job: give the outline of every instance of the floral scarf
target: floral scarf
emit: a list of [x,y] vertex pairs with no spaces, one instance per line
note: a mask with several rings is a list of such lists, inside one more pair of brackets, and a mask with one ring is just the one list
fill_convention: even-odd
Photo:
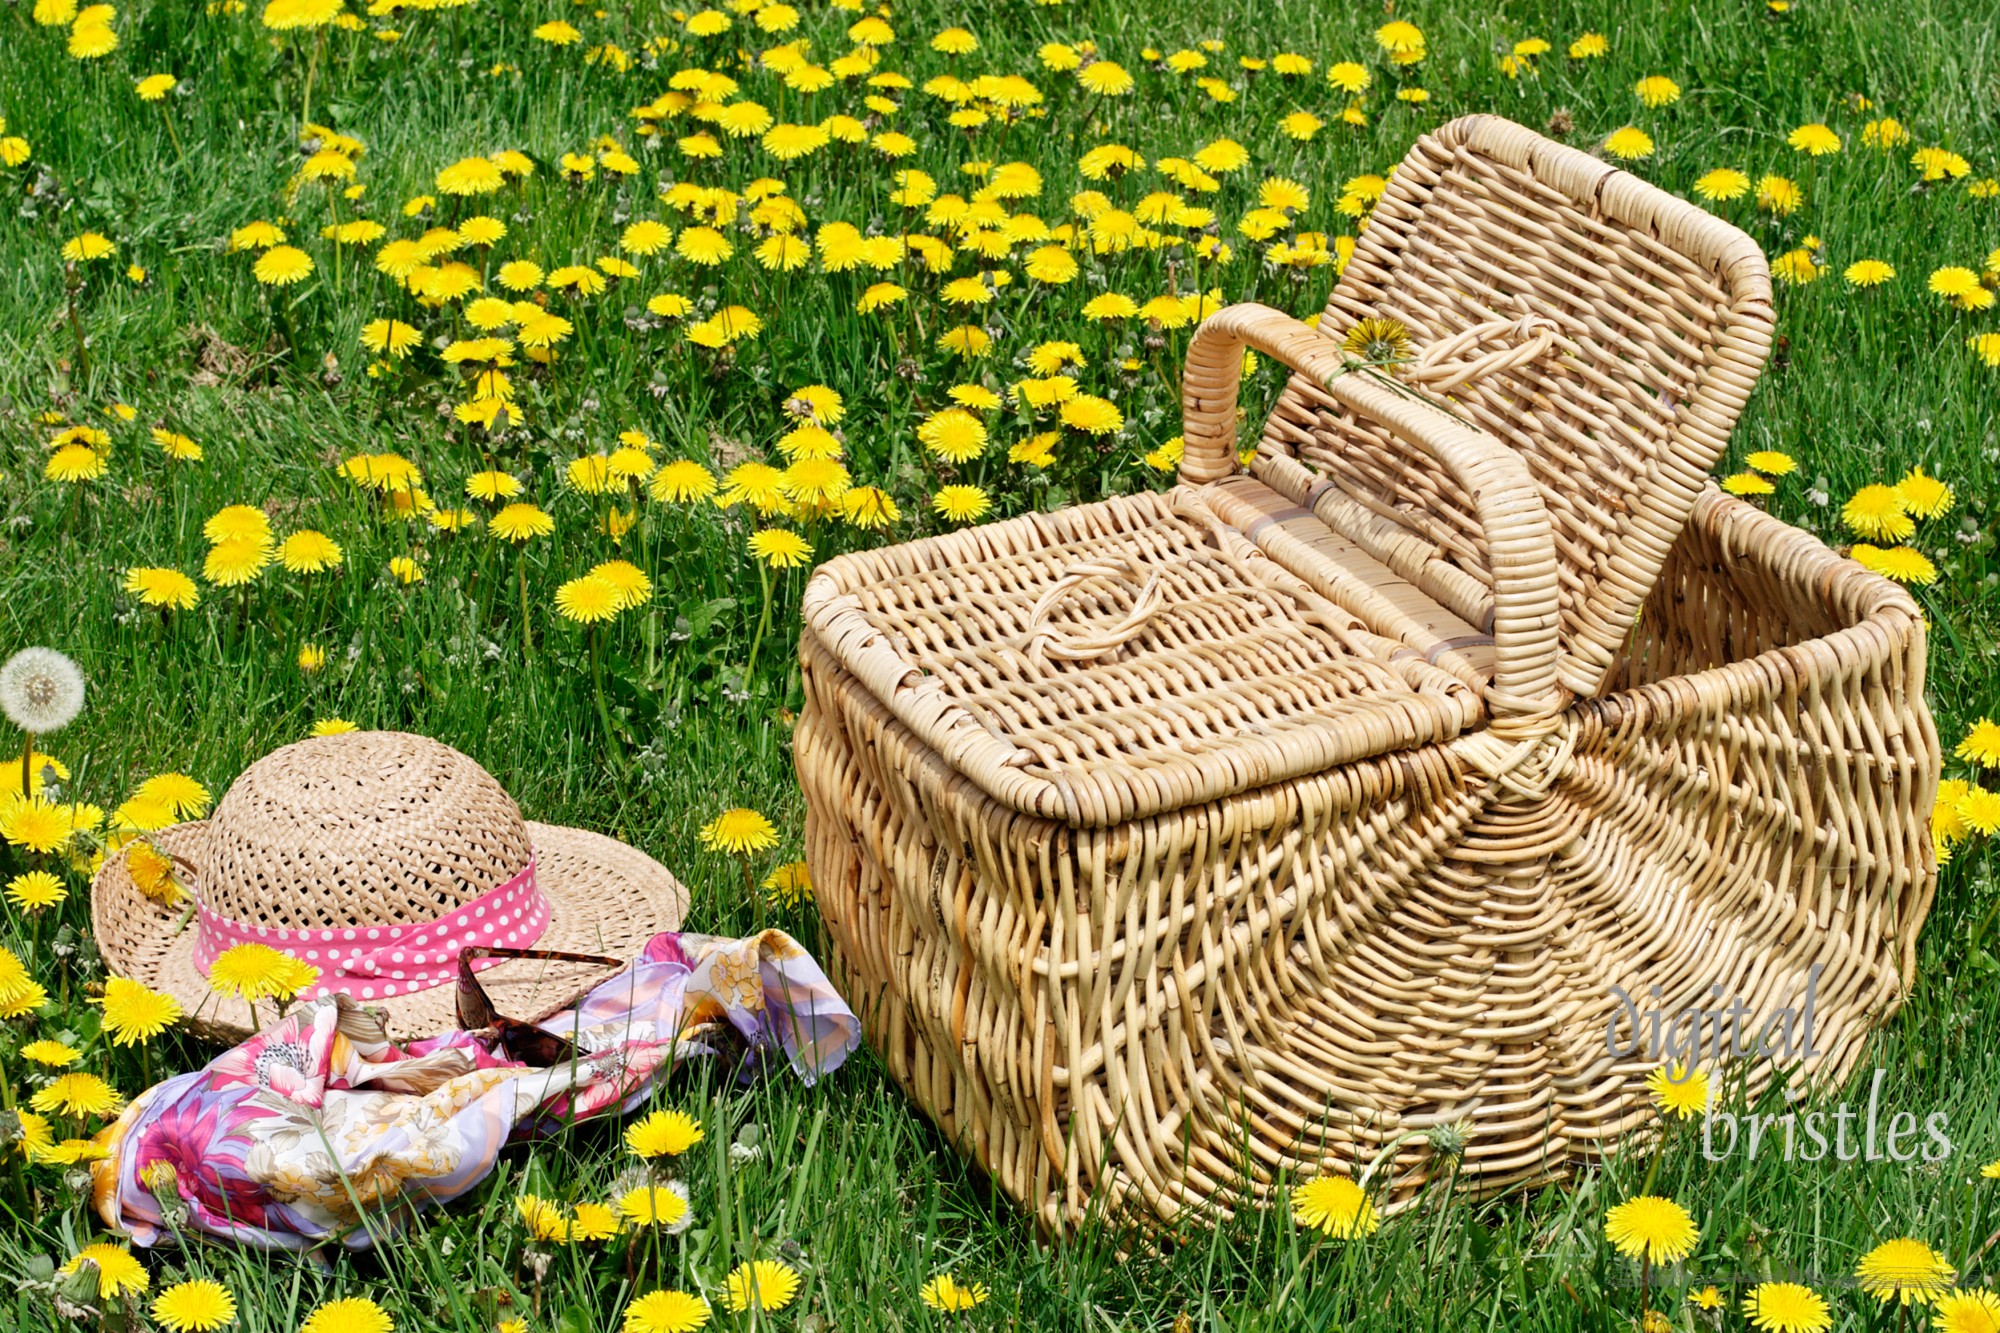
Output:
[[578,1058],[553,1068],[532,1068],[490,1051],[469,1032],[453,1032],[399,1046],[390,1043],[381,1019],[342,994],[311,1001],[200,1070],[165,1080],[142,1094],[99,1137],[109,1156],[93,1165],[93,1204],[108,1226],[143,1246],[155,1245],[171,1228],[186,1228],[266,1247],[306,1249],[334,1239],[360,1250],[396,1231],[418,1210],[468,1192],[488,1174],[505,1144],[573,1121],[631,1110],[679,1054],[715,1055],[731,1047],[758,1061],[775,1049],[807,1083],[838,1067],[859,1044],[859,1023],[803,948],[781,931],[769,930],[742,940],[668,932],[652,937],[634,964],[540,1026],[572,1039]]

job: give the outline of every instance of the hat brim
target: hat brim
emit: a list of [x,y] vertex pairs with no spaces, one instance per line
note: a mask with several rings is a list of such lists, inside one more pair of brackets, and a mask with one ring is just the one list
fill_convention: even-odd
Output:
[[[550,903],[550,922],[533,948],[616,957],[629,962],[654,934],[680,928],[687,908],[688,893],[672,873],[649,856],[611,838],[584,830],[529,822],[525,824],[536,855],[536,882]],[[195,931],[190,900],[172,908],[141,893],[127,865],[129,847],[107,858],[92,882],[93,930],[109,971],[175,996],[185,1012],[185,1026],[198,1037],[234,1044],[279,1018],[275,1003],[260,1001],[253,1012],[243,999],[217,994],[194,964]],[[512,960],[482,971],[479,978],[498,1014],[533,1023],[566,1007],[617,968],[540,960]],[[385,1011],[391,1037],[403,1042],[456,1028],[455,985],[448,983],[422,991],[375,1000],[357,996],[362,1004]],[[146,836],[160,852],[198,865],[208,821],[179,824]]]

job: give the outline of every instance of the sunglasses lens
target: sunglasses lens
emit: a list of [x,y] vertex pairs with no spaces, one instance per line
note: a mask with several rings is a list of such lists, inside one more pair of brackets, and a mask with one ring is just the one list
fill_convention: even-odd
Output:
[[568,1062],[572,1058],[573,1048],[567,1040],[545,1030],[528,1025],[503,1020],[500,1032],[502,1046],[509,1056],[525,1064],[536,1067],[551,1067]]

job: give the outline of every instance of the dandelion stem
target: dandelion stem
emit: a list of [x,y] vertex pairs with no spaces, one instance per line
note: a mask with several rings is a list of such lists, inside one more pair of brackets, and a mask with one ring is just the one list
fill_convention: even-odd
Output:
[[605,732],[606,743],[614,759],[622,761],[622,751],[613,726],[604,691],[601,658],[603,632],[601,627],[593,625],[589,631],[591,672],[595,700],[600,720]]
[[533,652],[530,628],[529,607],[525,567],[526,553],[525,543],[522,543],[517,560],[517,578],[519,593],[522,639],[525,659],[532,658]]
[[741,865],[746,896],[754,905],[757,931],[761,933],[765,925],[764,901],[762,896],[757,894],[750,859],[747,853],[742,859]]
[[338,234],[339,225],[338,192],[329,180],[328,185],[329,213],[331,217],[335,233],[332,251],[334,285],[337,291],[341,285],[341,266],[343,243]]
[[21,795],[24,801],[32,796],[31,784],[32,762],[35,745],[35,735],[31,732],[24,732],[24,739],[21,763]]
[[67,316],[73,335],[76,347],[79,380],[87,385],[89,374],[89,362],[86,342],[77,301],[81,288],[81,281],[73,281],[68,290]]
[[175,148],[177,166],[184,158],[184,150],[179,139],[170,110],[163,103],[161,107],[162,116],[169,134],[170,140]]
[[768,568],[761,563],[758,566],[762,595],[762,607],[759,621],[754,634],[745,673],[744,687],[747,692],[750,688],[762,639],[768,629],[771,613],[772,590]]
[[301,134],[306,125],[310,123],[310,105],[313,84],[321,46],[324,40],[323,30],[316,30],[304,85],[301,121]]

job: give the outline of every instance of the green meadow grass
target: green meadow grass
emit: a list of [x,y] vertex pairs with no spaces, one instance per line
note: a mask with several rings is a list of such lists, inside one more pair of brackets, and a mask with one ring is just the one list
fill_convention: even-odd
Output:
[[[116,53],[81,63],[19,3],[0,14],[0,115],[34,154],[0,177],[0,653],[42,642],[74,654],[93,683],[84,717],[42,746],[71,768],[68,791],[111,809],[148,773],[190,772],[219,794],[250,760],[330,717],[436,735],[488,766],[534,818],[604,829],[654,853],[691,886],[693,929],[734,935],[760,920],[733,863],[700,850],[695,830],[728,806],[761,808],[787,840],[759,869],[796,857],[802,817],[788,749],[799,684],[789,658],[804,570],[781,574],[757,673],[742,675],[763,595],[741,512],[639,503],[640,524],[616,549],[595,527],[608,503],[564,488],[563,465],[631,429],[717,468],[770,453],[790,390],[822,382],[846,395],[848,466],[896,496],[905,517],[884,536],[813,524],[816,555],[937,530],[915,424],[956,382],[1021,378],[1015,356],[1047,338],[1083,344],[1083,388],[1118,402],[1128,425],[1102,448],[1072,437],[1046,475],[1004,460],[1023,423],[995,424],[995,449],[957,475],[991,489],[1000,515],[1165,482],[1139,460],[1179,430],[1174,375],[1188,331],[1100,330],[1076,312],[1099,289],[1145,299],[1192,280],[1161,251],[1109,256],[1071,288],[1002,293],[993,356],[967,365],[931,346],[951,322],[925,278],[894,322],[854,314],[854,276],[765,273],[747,251],[716,271],[663,257],[585,308],[553,374],[516,373],[528,425],[496,444],[439,414],[457,396],[430,353],[378,381],[357,338],[364,322],[415,308],[351,246],[335,278],[323,189],[286,204],[310,34],[273,39],[248,13],[142,1],[120,10]],[[895,124],[923,146],[901,164],[841,146],[781,165],[743,141],[697,179],[734,185],[777,175],[813,220],[904,227],[888,197],[892,166],[923,166],[948,190],[974,188],[957,166],[979,157],[1038,166],[1045,195],[1016,206],[1059,220],[1085,148],[1118,140],[1151,160],[1232,136],[1254,160],[1210,199],[1237,254],[1202,282],[1305,315],[1324,304],[1333,271],[1275,272],[1233,228],[1267,169],[1311,188],[1307,227],[1352,232],[1332,207],[1348,177],[1389,168],[1417,134],[1460,113],[1491,110],[1538,128],[1566,120],[1580,146],[1635,123],[1659,145],[1635,170],[1677,193],[1716,166],[1795,177],[1806,203],[1786,219],[1718,204],[1775,256],[1818,237],[1826,276],[1778,293],[1780,345],[1722,467],[1767,448],[1799,460],[1768,507],[1835,542],[1844,497],[1920,465],[1957,488],[1957,508],[1917,534],[1941,576],[1917,593],[1933,623],[1930,698],[1948,747],[2000,694],[2000,574],[1993,538],[1999,375],[1965,346],[2000,316],[1954,313],[1924,287],[1932,268],[1979,264],[2000,242],[2000,198],[1973,199],[1962,182],[1918,189],[1909,149],[1937,143],[1966,155],[1975,178],[2000,172],[2000,56],[1989,6],[1941,0],[1892,7],[1800,0],[1782,17],[1758,3],[1411,5],[1430,54],[1396,79],[1371,40],[1388,7],[1203,0],[1147,6],[909,5],[881,65],[923,80],[946,69],[1024,74],[1048,95],[1047,118],[966,135],[914,90]],[[2000,1184],[1977,1175],[2000,1151],[2000,987],[1991,842],[1971,841],[1944,867],[1912,994],[1840,1099],[1863,1100],[1879,1066],[1885,1107],[1947,1114],[1954,1153],[1938,1166],[1706,1158],[1688,1131],[1555,1185],[1474,1206],[1445,1188],[1362,1244],[1314,1243],[1279,1209],[1146,1245],[1108,1225],[1051,1246],[919,1116],[866,1051],[813,1089],[785,1077],[743,1088],[690,1068],[657,1096],[703,1117],[709,1135],[691,1169],[696,1227],[640,1262],[643,1280],[710,1289],[746,1254],[787,1257],[807,1278],[801,1299],[765,1325],[822,1331],[947,1326],[916,1294],[941,1269],[990,1288],[991,1301],[957,1321],[974,1328],[1193,1329],[1600,1329],[1630,1326],[1638,1295],[1601,1236],[1604,1209],[1650,1183],[1691,1209],[1703,1241],[1655,1300],[1681,1329],[1744,1327],[1732,1300],[1755,1277],[1800,1275],[1831,1296],[1841,1329],[1897,1326],[1844,1284],[1859,1253],[1896,1234],[1923,1237],[1980,1283],[1996,1272]],[[312,116],[362,140],[367,214],[413,236],[398,206],[460,156],[520,147],[542,164],[494,254],[556,265],[612,253],[625,220],[671,214],[652,198],[679,158],[639,148],[630,114],[685,64],[725,61],[736,38],[616,72],[528,36],[558,16],[635,54],[677,25],[660,5],[481,4],[378,18],[401,42],[335,31],[316,66]],[[537,1280],[512,1203],[524,1188],[563,1201],[602,1198],[628,1161],[611,1124],[510,1150],[491,1182],[375,1253],[318,1264],[210,1244],[154,1261],[154,1290],[189,1272],[219,1277],[238,1295],[242,1328],[288,1333],[317,1302],[368,1294],[404,1328],[614,1330],[635,1288],[621,1244],[557,1251]],[[531,650],[524,652],[515,551],[475,531],[446,537],[393,518],[337,472],[346,456],[392,450],[419,462],[440,505],[489,460],[522,476],[559,528],[526,550]],[[201,569],[203,520],[227,503],[264,505],[281,533],[311,525],[346,548],[340,573],[300,579],[271,568],[246,595],[205,585],[198,609],[168,616],[134,607],[118,585],[129,565]],[[61,1171],[39,1167],[0,1218],[0,1327],[66,1328],[32,1278],[99,1229]],[[22,916],[7,908],[0,937],[72,1003],[0,1033],[0,1057],[36,1035],[94,1032],[81,990],[95,976],[83,876],[31,951]],[[553,613],[554,588],[614,553],[646,565],[656,596],[605,637],[611,739],[596,715],[586,637]],[[767,329],[726,365],[640,317],[651,292],[752,306]],[[260,288],[220,240],[251,219],[282,217],[319,269],[295,288]],[[1034,58],[1042,42],[1088,38],[1141,77],[1140,95],[1093,106]],[[50,411],[111,430],[111,471],[78,492],[42,477]],[[59,246],[86,229],[118,243],[81,295],[89,367],[76,357]],[[609,133],[642,161],[629,184],[562,185],[555,161]],[[1209,69],[1244,88],[1225,106],[1140,56],[1223,38]],[[1350,58],[1375,71],[1366,127],[1346,127],[1319,71]],[[811,5],[800,30],[830,60],[855,15]],[[1247,78],[1238,54],[1311,56],[1312,79]],[[1832,124],[1846,151],[1809,162],[1784,141],[1804,122]],[[1529,36],[1554,43],[1531,78],[1507,79],[1498,55]],[[151,424],[200,440],[205,461],[173,464],[145,440]],[[138,1058],[92,1046],[84,1065],[137,1092]],[[1889,114],[1914,136],[1898,153],[1863,148],[1861,124]],[[980,52],[950,63],[925,41],[953,22],[979,35]],[[1863,293],[1838,277],[1857,258],[1887,260],[1899,276]],[[1644,74],[1676,78],[1681,101],[1647,111],[1630,90]],[[187,81],[160,109],[133,97],[133,80],[163,70]],[[1330,122],[1310,144],[1287,140],[1276,122],[1298,106]],[[168,1038],[150,1067],[193,1068],[208,1052]],[[1563,50],[1586,29],[1608,35],[1606,59],[1571,62]],[[1714,1279],[1733,1306],[1713,1317],[1680,1298]],[[824,953],[811,905],[773,918]],[[812,115],[856,109],[858,91],[819,93]],[[385,569],[410,553],[427,577],[405,589]],[[752,1125],[759,1153],[733,1164],[727,1150]],[[295,665],[305,643],[329,653],[316,676]],[[1388,91],[1418,82],[1432,100],[1402,105]],[[743,75],[787,119],[807,113]],[[1267,405],[1282,381],[1266,366],[1253,391]],[[1115,191],[1128,206],[1156,177]]]

